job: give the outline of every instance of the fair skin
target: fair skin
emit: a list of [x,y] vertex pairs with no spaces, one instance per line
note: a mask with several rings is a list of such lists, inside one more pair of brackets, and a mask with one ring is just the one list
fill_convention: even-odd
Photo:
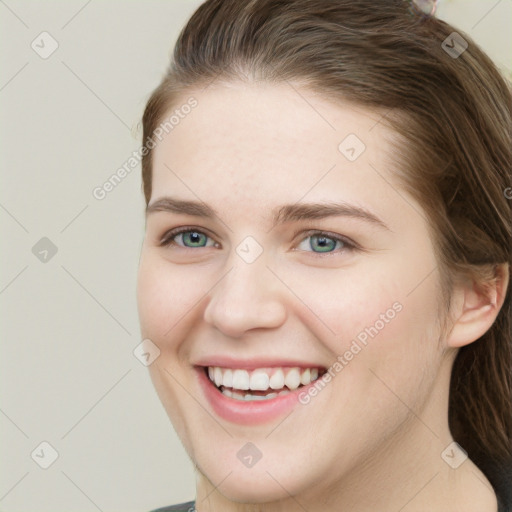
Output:
[[[494,297],[483,295],[469,284],[454,290],[451,333],[439,342],[439,273],[422,208],[395,182],[388,157],[390,130],[378,121],[381,116],[358,107],[330,103],[309,91],[278,85],[220,84],[184,94],[178,105],[193,94],[199,105],[155,147],[153,154],[153,185],[150,205],[165,197],[207,203],[219,216],[207,218],[168,211],[148,212],[137,289],[142,335],[160,347],[160,357],[148,368],[157,392],[198,472],[196,509],[200,512],[348,511],[352,512],[497,511],[496,499],[488,480],[468,458],[455,470],[440,455],[453,440],[448,427],[448,392],[451,367],[457,348],[475,341],[491,326],[502,304],[509,273],[496,285]],[[403,307],[306,406],[298,402],[289,414],[260,424],[241,424],[219,416],[203,394],[194,366],[204,359],[218,354],[244,360],[293,358],[328,369],[366,327],[371,326],[397,302]],[[358,217],[338,215],[310,220],[295,219],[272,227],[272,209],[285,204],[341,202],[364,207],[388,227]],[[355,161],[349,161],[337,148],[349,133],[356,134],[367,148]],[[264,251],[249,265],[235,250],[247,236],[253,237]],[[356,242],[359,251],[327,237],[329,251],[324,253],[312,235],[321,230]],[[249,441],[263,456],[252,468],[242,464],[236,453]],[[179,234],[167,248],[158,243],[169,230],[182,226],[203,234],[191,239]]]

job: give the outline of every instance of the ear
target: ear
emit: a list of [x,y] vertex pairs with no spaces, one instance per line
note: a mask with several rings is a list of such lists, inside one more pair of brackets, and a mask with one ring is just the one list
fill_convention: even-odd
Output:
[[481,282],[470,281],[456,286],[452,299],[451,317],[453,322],[451,330],[445,342],[452,348],[458,348],[469,344],[477,340],[487,332],[494,322],[504,302],[509,281],[509,265],[505,263],[497,266],[494,278],[489,281]]

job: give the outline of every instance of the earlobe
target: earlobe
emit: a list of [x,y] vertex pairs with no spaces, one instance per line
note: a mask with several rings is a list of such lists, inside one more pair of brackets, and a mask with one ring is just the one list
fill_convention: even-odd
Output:
[[495,276],[492,280],[484,283],[471,282],[470,284],[461,285],[454,291],[452,314],[453,326],[446,340],[448,346],[454,348],[460,348],[477,340],[485,334],[495,321],[504,302],[509,281],[509,268],[507,263],[497,266]]

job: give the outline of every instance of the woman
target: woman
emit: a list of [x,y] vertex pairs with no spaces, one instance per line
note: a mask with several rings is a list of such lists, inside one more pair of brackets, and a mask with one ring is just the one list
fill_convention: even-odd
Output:
[[198,8],[180,35],[169,71],[149,100],[143,118],[144,139],[143,182],[147,211],[138,285],[138,303],[142,334],[161,352],[149,370],[160,399],[197,470],[196,501],[160,510],[237,511],[438,511],[491,512],[511,510],[511,373],[512,363],[510,267],[511,260],[512,100],[509,86],[486,55],[466,35],[405,1],[299,0],[208,0]]

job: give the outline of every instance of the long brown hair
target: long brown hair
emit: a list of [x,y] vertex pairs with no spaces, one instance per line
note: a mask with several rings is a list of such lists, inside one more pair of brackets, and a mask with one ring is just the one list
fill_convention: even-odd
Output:
[[[179,36],[171,63],[162,81],[149,99],[143,117],[143,141],[147,141],[181,94],[215,80],[261,80],[273,83],[288,81],[304,86],[332,100],[344,100],[372,108],[383,114],[382,120],[394,129],[402,142],[395,147],[396,172],[401,184],[425,210],[433,239],[443,284],[444,310],[448,307],[451,288],[458,276],[471,277],[484,285],[496,278],[496,266],[505,262],[511,266],[512,196],[512,97],[510,85],[485,53],[465,34],[435,17],[425,16],[411,8],[411,2],[397,0],[208,0],[197,9]],[[460,349],[454,363],[450,388],[449,423],[453,437],[484,472],[502,496],[508,493],[508,478],[500,480],[512,460],[512,325],[511,285],[502,308],[493,325],[479,340]],[[152,183],[152,154],[150,150],[142,159],[143,185],[146,203],[150,200]],[[457,32],[468,44],[467,50],[454,39],[453,32]]]

